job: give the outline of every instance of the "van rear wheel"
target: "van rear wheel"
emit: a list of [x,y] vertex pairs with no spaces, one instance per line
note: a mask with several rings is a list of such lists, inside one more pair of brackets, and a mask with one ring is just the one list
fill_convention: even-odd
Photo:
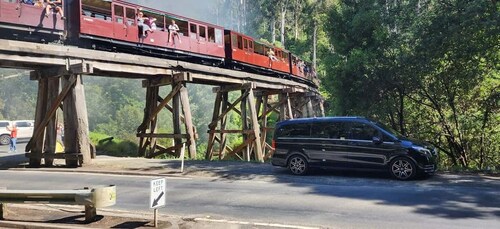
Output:
[[399,180],[410,180],[415,177],[417,171],[416,168],[415,164],[409,159],[404,157],[400,157],[393,160],[390,165],[390,169],[391,175],[395,178]]
[[288,166],[289,170],[295,175],[304,175],[307,173],[308,169],[308,163],[305,158],[299,155],[294,155],[289,159]]

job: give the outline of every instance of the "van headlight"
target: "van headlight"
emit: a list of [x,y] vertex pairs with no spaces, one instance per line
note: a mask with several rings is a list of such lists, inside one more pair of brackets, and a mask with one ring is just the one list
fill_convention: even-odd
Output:
[[423,155],[429,157],[433,156],[432,155],[431,151],[428,149],[423,147],[417,146],[412,146],[412,150],[413,149],[419,152]]

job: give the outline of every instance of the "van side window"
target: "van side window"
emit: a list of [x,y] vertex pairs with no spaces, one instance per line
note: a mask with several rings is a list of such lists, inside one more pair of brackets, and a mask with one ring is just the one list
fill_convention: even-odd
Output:
[[349,132],[349,139],[362,140],[372,140],[374,136],[379,136],[379,131],[373,127],[369,125],[362,123],[354,123],[356,122],[352,123]]
[[311,133],[312,137],[319,138],[341,139],[345,139],[348,134],[347,135],[347,130],[349,130],[345,128],[345,123],[343,122],[318,122],[320,123],[315,123],[312,125],[312,129]]
[[306,123],[302,123],[298,124],[293,124],[281,127],[277,132],[277,137],[310,137],[311,135],[311,131],[310,124]]

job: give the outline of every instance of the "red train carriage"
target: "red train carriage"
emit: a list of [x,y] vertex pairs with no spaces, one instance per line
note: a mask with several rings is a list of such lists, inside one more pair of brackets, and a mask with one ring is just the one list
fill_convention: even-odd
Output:
[[[240,64],[248,66],[254,66],[266,69],[270,69],[285,73],[290,73],[290,69],[289,52],[280,48],[274,47],[255,40],[253,38],[237,32],[229,30],[225,30],[225,38],[224,36],[226,51],[226,56],[227,60],[237,64]],[[273,49],[276,59],[273,61],[267,54],[269,49]]]
[[[262,42],[257,41],[250,37],[234,31],[226,30],[222,27],[126,2],[121,0],[65,0],[65,12],[68,19],[64,20],[54,10],[46,17],[45,8],[23,3],[19,0],[0,0],[0,37],[46,42],[54,40],[61,40],[67,45],[85,46],[98,44],[101,48],[109,50],[116,49],[127,52],[185,58],[190,61],[222,64],[225,60],[226,66],[243,66],[247,69],[261,73],[271,70],[287,77],[293,76],[304,81],[311,81],[315,76],[314,70],[309,65],[288,51]],[[139,28],[138,12],[140,12],[150,19],[154,19],[156,29],[144,37]],[[170,39],[169,26],[174,20],[179,28],[178,35]],[[269,57],[269,49],[275,53],[273,59]]]
[[[44,39],[51,38],[57,41],[63,35],[64,25],[64,21],[55,11],[51,11],[49,15],[45,16],[45,8],[41,6],[37,6],[23,3],[19,0],[0,0],[0,27],[2,31],[0,35],[5,38],[28,39],[40,41],[50,41]],[[29,36],[35,32],[36,36]]]
[[[80,37],[88,39],[105,41],[119,44],[136,46],[140,42],[142,47],[149,48],[160,49],[164,51],[184,51],[194,54],[199,54],[205,57],[214,57],[222,60],[225,56],[223,44],[223,28],[218,26],[160,11],[118,0],[81,0],[80,11]],[[147,17],[156,19],[155,21],[156,29],[152,32],[147,34],[145,38],[140,40],[140,35],[137,16],[140,10]],[[173,36],[173,39],[169,41],[169,33],[168,28],[173,19],[179,27],[178,36]]]

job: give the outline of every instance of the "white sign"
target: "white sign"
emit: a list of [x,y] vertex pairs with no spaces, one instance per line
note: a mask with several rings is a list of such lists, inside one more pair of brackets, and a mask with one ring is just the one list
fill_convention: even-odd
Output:
[[151,186],[150,195],[150,208],[157,208],[165,205],[166,203],[166,179],[164,178],[158,178],[160,179],[155,179],[150,181],[150,188]]

